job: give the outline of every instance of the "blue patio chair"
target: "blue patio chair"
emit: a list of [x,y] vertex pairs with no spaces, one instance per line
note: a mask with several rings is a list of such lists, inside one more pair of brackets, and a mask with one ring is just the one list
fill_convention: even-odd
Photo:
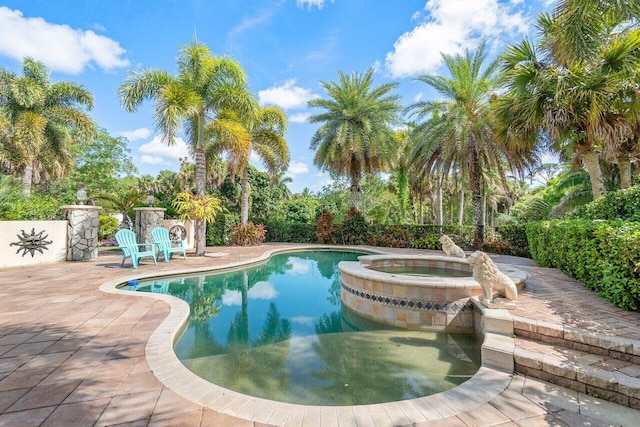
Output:
[[168,262],[172,257],[174,253],[182,253],[185,260],[186,258],[186,249],[184,240],[170,239],[169,231],[161,226],[153,229],[151,233],[152,235],[153,242],[158,245],[159,250],[159,254],[163,254],[165,262]]
[[157,265],[157,260],[155,244],[151,243],[146,243],[138,244],[136,240],[136,236],[134,232],[126,229],[122,229],[115,234],[115,238],[120,248],[123,252],[123,259],[121,265],[124,268],[124,263],[127,258],[132,259],[133,268],[138,268],[139,260],[144,257],[152,257],[155,265]]

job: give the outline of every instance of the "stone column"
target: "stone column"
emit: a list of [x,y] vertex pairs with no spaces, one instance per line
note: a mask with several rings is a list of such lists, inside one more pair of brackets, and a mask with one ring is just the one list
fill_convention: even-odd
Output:
[[102,208],[98,206],[84,205],[67,205],[60,207],[64,212],[69,225],[67,252],[67,261],[81,261],[97,259],[98,255],[99,212]]
[[162,227],[165,209],[163,208],[147,207],[141,208],[134,208],[135,218],[134,230],[137,237],[138,243],[148,243],[152,242],[151,231],[157,227]]

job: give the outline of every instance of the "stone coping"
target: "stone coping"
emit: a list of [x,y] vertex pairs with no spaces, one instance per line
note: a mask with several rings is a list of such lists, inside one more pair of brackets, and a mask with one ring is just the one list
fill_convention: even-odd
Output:
[[[355,277],[362,278],[370,278],[387,283],[436,288],[475,288],[480,289],[480,285],[471,277],[441,277],[406,275],[395,273],[387,273],[367,268],[373,263],[384,260],[421,260],[437,262],[463,264],[467,269],[472,270],[466,259],[435,255],[409,255],[387,254],[378,254],[374,255],[361,256],[358,262],[352,261],[340,261],[339,269]],[[499,269],[513,280],[518,289],[522,289],[528,276],[525,272],[508,264],[496,263]]]
[[[150,273],[146,274],[134,274],[105,282],[99,287],[102,292],[149,298],[165,301],[171,308],[169,315],[151,335],[145,349],[146,358],[152,372],[166,386],[182,397],[202,406],[227,415],[263,423],[273,422],[278,419],[303,419],[305,413],[340,414],[342,406],[315,406],[294,404],[269,400],[250,396],[233,391],[204,380],[187,369],[178,359],[173,349],[175,343],[187,325],[189,307],[187,303],[173,296],[153,293],[135,293],[118,289],[118,285],[134,279],[151,279],[159,275]],[[366,405],[350,406],[355,416],[359,413],[374,414],[379,411],[392,413],[400,409],[414,422],[441,419],[472,410],[486,404],[506,390],[512,380],[513,374],[488,367],[483,365],[473,377],[456,387],[433,395],[401,401]],[[177,270],[168,276],[208,272],[219,272],[262,263],[274,254],[310,250],[341,250],[373,252],[371,248],[332,246],[303,246],[295,248],[273,248],[250,262],[234,262],[215,268],[197,268]],[[494,334],[490,334],[492,343],[496,341]]]

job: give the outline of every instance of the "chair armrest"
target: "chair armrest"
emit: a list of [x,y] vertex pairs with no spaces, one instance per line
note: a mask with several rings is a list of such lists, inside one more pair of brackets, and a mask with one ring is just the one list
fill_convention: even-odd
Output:
[[153,246],[158,246],[158,244],[156,243],[140,243],[135,245],[139,247],[144,247],[149,246],[151,248],[155,247]]

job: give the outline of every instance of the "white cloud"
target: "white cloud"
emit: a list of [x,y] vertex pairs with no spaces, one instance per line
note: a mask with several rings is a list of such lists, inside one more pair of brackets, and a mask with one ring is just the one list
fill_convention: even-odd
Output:
[[32,57],[54,70],[72,74],[79,74],[88,66],[94,64],[106,70],[128,66],[129,62],[124,56],[126,51],[117,41],[97,34],[91,30],[74,29],[67,25],[63,25],[50,23],[39,17],[32,18],[24,17],[20,10],[12,10],[4,6],[0,6],[0,54],[18,60],[26,56]]
[[251,299],[255,299],[270,300],[277,297],[278,293],[272,284],[268,282],[257,282],[248,292],[248,297]]
[[404,77],[427,73],[435,73],[442,63],[441,52],[449,55],[460,53],[467,49],[475,49],[483,39],[496,40],[504,38],[500,36],[513,36],[527,31],[529,24],[526,18],[519,12],[514,9],[514,5],[494,0],[429,0],[425,7],[425,19],[412,30],[402,35],[394,44],[394,50],[386,54],[386,66],[393,77]]
[[145,154],[140,157],[140,161],[141,163],[158,165],[156,164],[167,164],[169,163],[166,158],[157,156],[153,156]]
[[190,157],[188,146],[186,142],[180,138],[177,137],[174,145],[170,146],[163,142],[161,135],[156,135],[151,141],[140,146],[138,150],[140,153],[166,158],[177,160],[180,158]]
[[240,291],[226,289],[223,294],[221,300],[222,298],[222,304],[226,306],[234,306],[241,305],[242,301],[242,295]]
[[287,175],[288,174],[293,176],[301,174],[305,174],[309,172],[309,168],[308,165],[302,162],[291,162],[287,171]]
[[422,99],[424,95],[423,92],[418,92],[413,98],[413,103],[418,102]]
[[294,259],[291,259],[287,266],[291,268],[287,271],[291,274],[303,275],[309,272],[311,267],[310,261],[302,261]]
[[314,325],[315,318],[314,317],[306,316],[295,316],[288,319],[293,323],[294,323],[305,326],[309,326],[309,327]]
[[289,117],[289,122],[296,123],[305,123],[307,122],[310,115],[309,113],[298,113]]
[[[323,0],[296,0],[297,6],[302,8],[306,5],[310,9],[315,6],[319,9],[322,9],[324,5],[325,1]],[[333,0],[330,1],[333,3]]]
[[126,138],[130,141],[142,140],[147,138],[151,135],[151,131],[147,128],[139,128],[134,130],[117,132],[116,135],[121,136]]
[[[249,299],[255,299],[270,300],[278,296],[278,292],[270,282],[258,282],[249,290],[247,295]],[[222,296],[222,304],[226,306],[234,306],[241,305],[242,301],[242,295],[240,291],[226,289]]]
[[320,97],[317,94],[313,94],[311,90],[296,86],[295,87],[296,79],[287,80],[282,86],[275,86],[264,90],[258,91],[259,102],[263,105],[268,104],[277,105],[284,109],[304,108],[309,100]]

